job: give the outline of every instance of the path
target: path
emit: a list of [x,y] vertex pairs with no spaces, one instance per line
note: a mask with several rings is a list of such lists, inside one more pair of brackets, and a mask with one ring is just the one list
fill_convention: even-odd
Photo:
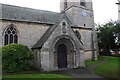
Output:
[[103,78],[102,80],[105,80],[103,79],[105,78],[99,76],[94,73],[93,70],[95,67],[108,61],[110,59],[107,57],[105,57],[105,60],[99,63],[85,68],[71,69],[60,70],[51,72],[47,72],[49,73],[58,74],[70,75],[69,76],[79,79],[78,78],[81,80],[87,78]]

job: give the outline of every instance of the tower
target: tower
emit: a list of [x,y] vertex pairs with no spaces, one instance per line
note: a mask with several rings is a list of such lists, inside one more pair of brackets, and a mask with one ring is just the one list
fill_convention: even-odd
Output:
[[94,30],[93,31],[94,25],[94,14],[92,4],[92,0],[61,0],[60,8],[61,12],[62,13],[66,14],[66,15],[71,22],[72,23],[72,27],[74,31],[78,31],[79,32],[81,36],[81,40],[83,43],[83,44],[85,51],[85,58],[86,60],[90,60],[94,58],[94,60],[96,60],[98,48],[97,43],[97,36]]
[[118,21],[120,21],[120,0],[118,0],[118,3],[116,3],[118,6]]
[[92,28],[94,25],[94,17],[92,5],[92,1],[90,0],[61,0],[60,8],[61,12],[64,12],[71,21],[73,24],[73,25],[77,25],[79,27],[88,28]]

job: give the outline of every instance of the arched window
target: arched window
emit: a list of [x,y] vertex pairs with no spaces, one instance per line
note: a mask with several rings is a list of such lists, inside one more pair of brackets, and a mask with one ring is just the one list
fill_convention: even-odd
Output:
[[66,25],[65,21],[64,23],[63,21],[62,26],[65,27]]
[[85,7],[85,1],[83,0],[81,0],[80,5]]
[[7,45],[13,43],[18,43],[18,37],[16,29],[15,30],[14,25],[11,24],[6,30],[4,36],[4,45]]
[[62,32],[65,33],[66,33],[66,23],[64,22],[62,22]]
[[64,9],[68,8],[67,7],[67,0],[65,0],[64,5]]

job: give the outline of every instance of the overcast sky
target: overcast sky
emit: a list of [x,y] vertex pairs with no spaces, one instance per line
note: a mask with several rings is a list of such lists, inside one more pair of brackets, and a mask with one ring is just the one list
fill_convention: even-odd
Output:
[[[99,24],[98,23],[102,24],[110,20],[118,20],[118,7],[115,3],[119,0],[91,0],[93,1],[94,15],[95,23]],[[19,6],[32,8],[51,11],[57,12],[60,12],[60,0],[0,0],[0,3],[9,4]]]

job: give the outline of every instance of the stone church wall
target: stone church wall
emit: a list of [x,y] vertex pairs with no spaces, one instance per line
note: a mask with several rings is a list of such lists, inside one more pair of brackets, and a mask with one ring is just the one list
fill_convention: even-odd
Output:
[[[42,53],[41,53],[45,59],[41,58],[41,62],[42,60],[41,65],[42,63],[41,67],[42,69],[48,71],[46,70],[50,71],[48,70],[53,70],[57,69],[55,70],[59,69],[54,65],[55,61],[54,63],[55,60],[53,60],[54,58],[54,53],[53,55],[54,51],[53,49],[54,47],[54,42],[55,44],[54,39],[59,36],[59,39],[61,35],[65,35],[70,37],[76,42],[74,42],[76,46],[76,51],[75,49],[76,53],[76,66],[74,67],[84,67],[84,53],[82,49],[81,50],[78,49],[83,46],[78,44],[81,44],[75,35],[72,31],[72,29],[68,27],[66,27],[66,33],[63,34],[62,31],[61,27],[62,28],[61,24],[63,23],[58,23],[60,24],[56,27],[58,28],[55,28],[54,32],[53,32],[44,44],[41,50]],[[70,68],[69,65],[68,68]],[[80,52],[78,51],[82,51]],[[64,23],[64,20],[63,21]]]
[[[0,25],[2,24],[2,26],[1,25],[0,28],[2,27],[3,28],[1,29],[0,30],[2,30],[2,36],[2,38],[0,34],[0,39],[1,37],[4,41],[4,36],[3,37],[4,33],[3,31],[11,24],[13,24],[15,26],[18,31],[18,43],[22,44],[27,45],[31,48],[40,38],[50,26],[49,25],[41,24],[37,24],[31,23],[21,22],[7,21],[2,21],[1,20]],[[3,42],[2,46],[4,46],[4,42]]]
[[92,38],[90,37],[92,37],[91,33],[92,35],[92,30],[82,29],[73,29],[75,30],[73,31],[78,30],[81,35],[81,40],[83,43],[85,51],[85,56],[84,54],[85,60],[91,60],[92,58]]
[[41,70],[41,51],[39,49],[35,49],[33,50],[34,54],[34,58],[31,62],[31,66],[32,66],[39,71]]
[[[68,17],[74,25],[78,25],[79,27],[83,27],[92,28],[94,25],[94,21],[93,16],[94,18],[93,12],[90,10],[85,10],[81,8],[77,7],[73,7],[69,9],[66,11],[66,13]],[[86,16],[82,16],[82,11],[85,11],[87,15]],[[73,12],[74,12],[74,13],[73,14]]]
[[84,56],[85,60],[92,60],[93,54],[92,50],[90,51],[85,51],[85,52]]
[[[94,22],[92,15],[91,17],[92,11],[81,9],[77,8],[73,8],[74,12],[75,10],[76,12],[74,15],[74,19],[73,17],[74,21],[74,24],[78,24],[80,27],[84,27],[84,23],[85,25],[85,27],[90,27],[91,28],[95,25],[93,24]],[[86,16],[82,16],[82,11],[86,11]]]
[[[38,24],[28,23],[22,22],[6,21],[0,21],[0,34],[1,32],[0,37],[0,47],[4,46],[4,41],[2,43],[2,40],[4,40],[3,32],[10,24],[13,24],[18,30],[18,43],[22,44],[27,45],[31,48],[40,38],[50,26],[48,25],[42,24]],[[83,56],[85,56],[85,60],[89,60],[92,59],[92,44],[91,39],[92,41],[91,36],[91,32],[93,31],[89,30],[79,29],[75,29],[73,30],[78,30],[80,33],[82,37],[82,41],[84,44],[85,51],[85,55]]]

